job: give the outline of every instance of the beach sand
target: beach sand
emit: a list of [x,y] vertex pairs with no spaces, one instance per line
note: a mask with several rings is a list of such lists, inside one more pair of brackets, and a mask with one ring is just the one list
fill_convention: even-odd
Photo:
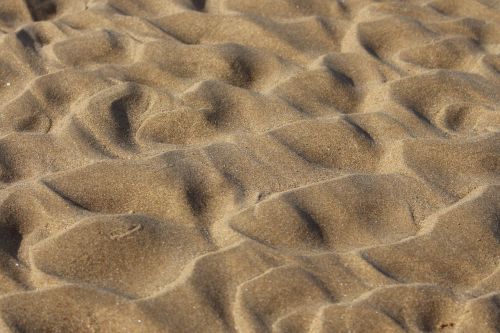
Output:
[[420,0],[398,1],[348,0],[0,0],[0,332],[500,332],[500,0]]

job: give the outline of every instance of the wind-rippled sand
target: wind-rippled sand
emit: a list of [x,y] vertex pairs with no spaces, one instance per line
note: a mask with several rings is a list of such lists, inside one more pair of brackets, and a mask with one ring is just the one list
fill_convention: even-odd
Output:
[[0,332],[500,332],[500,2],[495,0],[414,0],[410,1],[328,0],[0,0]]

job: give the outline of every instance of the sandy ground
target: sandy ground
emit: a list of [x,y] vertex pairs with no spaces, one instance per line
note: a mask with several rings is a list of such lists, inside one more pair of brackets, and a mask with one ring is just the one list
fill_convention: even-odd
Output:
[[500,332],[500,0],[414,0],[408,1],[326,0],[0,0],[0,332]]

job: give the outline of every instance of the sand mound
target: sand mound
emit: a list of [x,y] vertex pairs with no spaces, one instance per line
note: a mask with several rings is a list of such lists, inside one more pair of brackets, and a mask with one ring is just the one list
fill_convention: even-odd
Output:
[[0,330],[5,332],[499,332],[500,323],[500,3],[495,0],[69,0],[1,0],[0,9]]

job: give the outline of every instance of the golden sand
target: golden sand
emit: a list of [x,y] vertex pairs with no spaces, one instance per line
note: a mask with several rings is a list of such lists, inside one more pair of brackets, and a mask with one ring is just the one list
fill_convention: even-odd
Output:
[[349,0],[0,0],[0,332],[435,332],[499,332],[500,319],[500,0],[419,0],[397,1]]

